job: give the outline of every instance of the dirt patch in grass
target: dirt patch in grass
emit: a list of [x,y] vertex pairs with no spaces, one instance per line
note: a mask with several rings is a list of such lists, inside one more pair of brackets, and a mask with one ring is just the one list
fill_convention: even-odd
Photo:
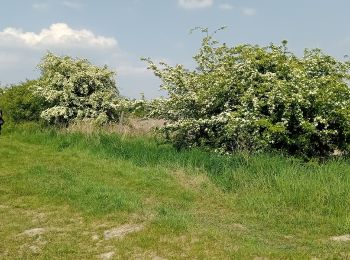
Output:
[[109,251],[111,252],[107,252],[100,255],[99,256],[98,258],[104,260],[112,259],[115,254],[115,252],[113,251]]
[[143,228],[144,230],[144,225],[140,224],[125,224],[125,225],[107,230],[104,233],[104,239],[107,240],[115,238],[119,239],[131,233],[133,233],[141,231]]
[[329,239],[333,241],[344,242],[349,242],[350,240],[350,234],[344,234],[346,235],[337,236],[333,236]]
[[35,236],[44,234],[47,230],[44,228],[32,228],[34,229],[29,229],[24,231],[24,232],[21,234],[26,235],[30,237],[34,237]]

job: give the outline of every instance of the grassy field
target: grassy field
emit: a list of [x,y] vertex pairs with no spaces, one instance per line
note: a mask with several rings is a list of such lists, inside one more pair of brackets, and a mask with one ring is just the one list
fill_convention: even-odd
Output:
[[350,163],[344,160],[333,161],[320,165],[314,162],[304,163],[298,160],[277,155],[265,154],[251,156],[242,154],[226,157],[195,150],[179,152],[166,145],[159,145],[149,137],[124,137],[119,135],[98,133],[94,134],[64,133],[26,128],[4,131],[0,138],[0,259],[185,259],[345,259],[350,258],[350,229]]

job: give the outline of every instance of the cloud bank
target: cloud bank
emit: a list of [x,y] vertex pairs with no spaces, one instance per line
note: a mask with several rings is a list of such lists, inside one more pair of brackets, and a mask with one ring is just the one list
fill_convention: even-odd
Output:
[[[118,79],[128,83],[131,77],[135,85],[142,87],[142,83],[153,77],[153,73],[147,70],[147,64],[139,62],[139,57],[135,57],[120,48],[116,38],[99,35],[87,29],[76,29],[71,27],[65,23],[55,23],[37,32],[25,31],[19,28],[8,27],[0,31],[0,80],[2,84],[8,84],[17,82],[24,80],[23,75],[27,78],[34,78],[38,77],[39,71],[34,69],[48,50],[59,55],[68,55],[72,57],[87,58],[93,63],[101,66],[107,64],[110,69],[117,71]],[[127,89],[128,95],[137,96],[141,89]]]
[[21,29],[9,27],[0,32],[0,46],[14,46],[32,48],[103,48],[112,48],[117,46],[117,40],[110,37],[99,36],[90,31],[85,29],[79,30],[72,29],[66,23],[55,23],[48,28],[42,29],[39,33],[31,32],[25,32]]

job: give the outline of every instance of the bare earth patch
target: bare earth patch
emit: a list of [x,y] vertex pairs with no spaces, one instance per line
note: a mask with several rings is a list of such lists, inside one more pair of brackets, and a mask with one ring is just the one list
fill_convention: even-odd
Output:
[[122,238],[126,235],[132,233],[141,231],[144,227],[144,225],[138,224],[126,224],[119,227],[108,230],[107,229],[104,233],[104,237],[106,241],[107,240],[114,238]]
[[350,234],[346,234],[344,235],[338,236],[334,236],[329,239],[333,241],[345,242],[350,241]]
[[99,254],[99,258],[103,260],[107,260],[110,259],[114,256],[115,252],[111,251],[111,252],[104,253],[100,255]]
[[234,223],[232,224],[233,228],[234,228],[238,230],[247,230],[247,228],[243,225],[238,223]]
[[41,248],[37,246],[33,245],[31,245],[30,247],[29,245],[29,249],[34,253],[37,254],[41,252]]
[[32,228],[34,229],[30,229],[26,230],[20,234],[34,239],[33,241],[26,243],[20,246],[20,252],[25,252],[30,251],[35,254],[39,254],[42,250],[42,247],[47,244],[47,240],[43,239],[42,235],[47,232],[47,229],[43,228]]
[[153,260],[166,260],[166,258],[158,257],[160,256],[156,256],[151,259]]
[[26,230],[21,234],[26,235],[32,237],[37,235],[41,235],[45,233],[46,231],[46,229],[44,228],[35,228],[33,229]]

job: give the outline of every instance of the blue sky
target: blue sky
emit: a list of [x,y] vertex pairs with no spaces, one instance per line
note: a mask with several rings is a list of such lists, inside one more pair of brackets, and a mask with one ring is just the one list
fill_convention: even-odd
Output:
[[128,97],[139,97],[142,91],[149,99],[163,94],[159,90],[159,80],[150,72],[146,70],[146,64],[140,61],[140,57],[150,57],[156,61],[165,61],[171,64],[181,63],[189,67],[193,67],[192,57],[199,48],[202,35],[198,33],[189,34],[190,29],[199,26],[214,30],[222,26],[229,27],[216,35],[217,39],[231,45],[243,43],[266,45],[272,42],[279,43],[284,39],[288,40],[290,50],[301,56],[305,48],[319,48],[340,59],[350,54],[350,14],[350,1],[346,0],[193,0],[43,0],[2,0],[0,11],[0,81],[2,85],[15,83],[38,77],[39,73],[36,67],[42,57],[48,50],[60,55],[64,54],[88,59],[98,65],[106,64],[112,69],[117,71],[118,86],[122,94]]

